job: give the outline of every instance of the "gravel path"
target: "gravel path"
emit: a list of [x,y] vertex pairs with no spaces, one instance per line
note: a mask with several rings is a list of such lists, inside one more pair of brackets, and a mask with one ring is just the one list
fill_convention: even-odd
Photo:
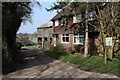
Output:
[[107,74],[103,74],[91,72],[84,71],[79,69],[78,67],[77,69],[77,66],[72,64],[63,62],[64,61],[56,60],[50,57],[43,53],[43,50],[38,50],[33,49],[29,50],[24,50],[25,56],[25,61],[27,61],[27,64],[21,67],[21,69],[19,69],[19,70],[8,74],[8,75],[2,77],[9,78],[117,78],[117,76]]

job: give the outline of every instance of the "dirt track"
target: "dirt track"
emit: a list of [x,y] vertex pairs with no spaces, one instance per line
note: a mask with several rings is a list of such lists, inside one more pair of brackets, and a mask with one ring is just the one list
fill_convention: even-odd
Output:
[[6,78],[116,78],[118,77],[113,75],[103,74],[97,73],[84,71],[79,69],[79,68],[76,67],[78,66],[68,63],[66,63],[62,61],[54,59],[50,57],[43,53],[43,50],[38,50],[33,49],[29,50],[25,50],[23,51],[25,55],[24,60],[27,61],[27,64],[21,67],[20,68],[19,70],[8,74],[9,75],[3,76]]

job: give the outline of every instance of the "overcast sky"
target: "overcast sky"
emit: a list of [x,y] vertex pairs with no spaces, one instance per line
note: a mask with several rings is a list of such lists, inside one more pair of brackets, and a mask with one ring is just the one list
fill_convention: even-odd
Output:
[[45,7],[50,8],[51,5],[53,5],[53,2],[41,2],[40,4],[42,5],[41,8],[37,6],[36,5],[33,9],[34,14],[33,12],[32,17],[32,25],[30,22],[26,22],[25,24],[22,23],[20,28],[18,32],[16,33],[33,33],[37,31],[37,27],[39,27],[43,24],[49,21],[50,21],[50,19],[54,17],[57,13],[56,11],[48,12],[46,11]]

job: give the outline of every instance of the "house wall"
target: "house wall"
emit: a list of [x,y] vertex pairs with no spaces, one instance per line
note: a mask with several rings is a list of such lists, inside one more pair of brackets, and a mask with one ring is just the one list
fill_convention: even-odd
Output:
[[68,23],[68,27],[72,27],[71,26],[73,23],[73,16],[67,18]]
[[[73,44],[73,40],[74,34],[69,34],[69,43],[62,43],[61,39],[62,41],[61,34],[59,34],[59,40],[58,38],[59,42],[59,43],[63,44],[66,50],[66,51],[70,51],[73,50],[74,51],[75,50],[75,46],[78,46],[78,44]],[[81,52],[83,50],[84,46],[85,45],[79,45]]]
[[[53,32],[54,34],[58,34],[59,38],[58,40],[60,40],[58,42],[64,45],[66,49],[66,51],[70,51],[71,49],[74,50],[75,50],[75,47],[78,46],[80,47],[80,52],[84,52],[84,45],[73,44],[73,41],[74,33],[82,33],[84,35],[85,34],[84,30],[85,32],[84,25],[85,24],[79,23],[75,23],[77,24],[73,25],[73,17],[68,17],[67,19],[68,23],[69,24],[65,26],[61,26],[61,20],[59,20],[59,26],[55,26],[54,21],[53,22]],[[91,37],[89,35],[88,41],[89,39],[89,46],[88,44],[89,50],[90,52],[91,44],[93,44],[93,41],[91,40],[94,40],[94,42],[98,48],[99,49],[101,48],[100,42],[98,38],[100,36],[98,35],[96,36],[95,34],[97,33],[95,32],[91,33],[88,34],[92,36],[94,37]],[[61,43],[61,34],[69,34],[69,43]],[[93,28],[89,27],[89,30],[94,31],[93,27],[91,27]],[[99,52],[100,50],[97,51]],[[94,35],[92,34],[94,33]]]
[[41,29],[37,29],[37,36],[40,37],[52,37],[52,28],[39,28]]
[[[84,45],[74,44],[73,43],[74,39],[73,41],[74,34],[70,33],[69,36],[69,43],[62,43],[61,39],[62,41],[61,35],[63,34],[58,34],[58,40],[57,38],[58,42],[57,40],[58,43],[57,44],[61,43],[62,44],[63,44],[66,50],[67,51],[71,51],[71,50],[75,51],[76,50],[75,47],[77,46],[81,49],[78,51],[83,52],[84,52]],[[101,50],[101,44],[99,40],[100,38],[100,36],[98,32],[94,33],[89,33],[88,43],[89,42],[88,44],[89,50],[90,53],[92,46],[91,46],[94,42],[97,48],[98,48],[98,52],[102,51]],[[83,33],[83,35],[84,35],[84,34]],[[92,37],[91,38],[91,36],[92,36]]]
[[63,34],[59,34],[59,43],[63,44],[66,49],[66,51],[69,51],[70,48],[73,49],[73,45],[72,47],[73,43],[72,45],[73,41],[73,34],[69,34],[69,43],[62,43],[61,39],[62,41],[61,35]]

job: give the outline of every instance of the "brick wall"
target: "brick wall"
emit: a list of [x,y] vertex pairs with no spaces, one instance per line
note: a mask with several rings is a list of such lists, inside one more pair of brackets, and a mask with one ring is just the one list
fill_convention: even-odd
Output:
[[[62,43],[61,40],[61,34],[59,34],[59,43],[63,44],[66,49],[66,51],[70,51],[71,49],[74,50],[75,50],[75,46],[77,46],[77,44],[73,44],[73,40],[74,34],[69,34],[69,43]],[[80,45],[81,49],[80,47],[80,50],[83,49],[84,45]]]

